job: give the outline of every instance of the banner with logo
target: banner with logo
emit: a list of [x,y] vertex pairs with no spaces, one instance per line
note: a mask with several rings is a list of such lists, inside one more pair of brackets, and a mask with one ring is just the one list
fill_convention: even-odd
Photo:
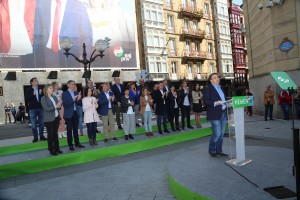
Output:
[[56,68],[71,69],[82,68],[82,65],[71,56],[66,58],[64,54],[64,50],[60,48],[60,41],[65,37],[69,37],[73,45],[69,52],[82,59],[83,47],[84,42],[86,46],[87,58],[89,59],[94,49],[94,45],[97,40],[107,37],[111,39],[109,48],[105,50],[103,59],[97,58],[91,65],[91,69],[105,69],[118,68],[137,69],[137,53],[135,4],[135,0],[112,0],[108,1],[98,0],[62,0],[57,2],[56,0],[25,0],[19,1],[1,0],[0,5],[0,69],[39,69]]
[[233,97],[232,98],[232,104],[233,108],[238,108],[250,106],[254,106],[254,100],[253,96],[235,96]]

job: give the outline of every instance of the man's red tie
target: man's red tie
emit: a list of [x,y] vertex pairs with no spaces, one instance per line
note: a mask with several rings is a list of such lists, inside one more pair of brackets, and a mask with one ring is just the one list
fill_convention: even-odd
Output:
[[61,0],[56,0],[57,3],[55,11],[54,21],[53,25],[52,42],[52,50],[57,53],[59,50],[59,34],[60,18],[61,2]]

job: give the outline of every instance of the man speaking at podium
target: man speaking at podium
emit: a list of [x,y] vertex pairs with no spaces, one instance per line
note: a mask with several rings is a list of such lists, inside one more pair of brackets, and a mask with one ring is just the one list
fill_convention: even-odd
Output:
[[226,106],[226,100],[225,95],[220,85],[220,80],[217,73],[213,73],[209,76],[209,80],[211,83],[204,91],[204,102],[207,107],[207,118],[211,123],[213,132],[210,139],[209,146],[209,154],[213,157],[221,156],[225,157],[229,156],[222,151],[223,138],[225,131],[227,117]]

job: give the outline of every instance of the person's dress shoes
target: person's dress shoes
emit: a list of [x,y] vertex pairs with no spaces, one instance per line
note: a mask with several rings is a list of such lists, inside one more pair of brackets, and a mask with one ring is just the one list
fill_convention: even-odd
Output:
[[59,154],[63,154],[63,151],[59,150],[57,150],[58,155]]
[[209,153],[211,157],[217,157],[217,153]]
[[190,129],[194,129],[194,127],[190,126],[187,127]]
[[69,150],[72,151],[76,150],[75,149],[74,146],[69,146]]
[[93,139],[93,143],[94,145],[98,145],[97,141],[95,140],[97,139]]
[[50,152],[51,155],[56,156],[59,154],[56,152]]
[[181,129],[180,128],[176,128],[177,131],[181,131]]
[[169,133],[171,132],[168,130],[164,130],[164,132]]
[[41,136],[40,139],[40,141],[47,141],[47,138],[43,136]]
[[119,140],[115,137],[111,140],[115,141]]
[[108,138],[107,140],[105,137],[104,142],[108,142]]
[[80,148],[84,148],[86,146],[83,146],[83,145],[79,143],[80,144],[75,145],[75,147]]
[[128,135],[125,135],[125,140],[128,140]]
[[163,132],[161,131],[159,131],[159,134],[163,134]]
[[34,143],[38,142],[38,138],[34,138],[32,142]]
[[135,139],[134,138],[132,134],[129,134],[129,138],[131,139]]
[[121,130],[123,129],[122,126],[118,126],[118,129]]
[[217,156],[224,157],[228,157],[228,154],[226,154],[222,152],[221,153],[217,153]]

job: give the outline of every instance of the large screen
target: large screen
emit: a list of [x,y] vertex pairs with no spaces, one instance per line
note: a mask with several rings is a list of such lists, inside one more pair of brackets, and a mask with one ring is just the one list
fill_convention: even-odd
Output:
[[134,0],[0,0],[0,69],[28,69],[67,68],[72,69],[82,67],[82,65],[69,55],[68,59],[64,54],[64,50],[60,46],[60,41],[67,36],[71,39],[73,45],[70,52],[82,59],[83,49],[83,42],[86,46],[87,58],[89,59],[94,49],[94,45],[97,40],[107,37],[111,39],[109,48],[105,50],[103,59],[98,58],[91,64],[91,68],[97,69],[124,68],[137,68],[136,27],[135,4]]

